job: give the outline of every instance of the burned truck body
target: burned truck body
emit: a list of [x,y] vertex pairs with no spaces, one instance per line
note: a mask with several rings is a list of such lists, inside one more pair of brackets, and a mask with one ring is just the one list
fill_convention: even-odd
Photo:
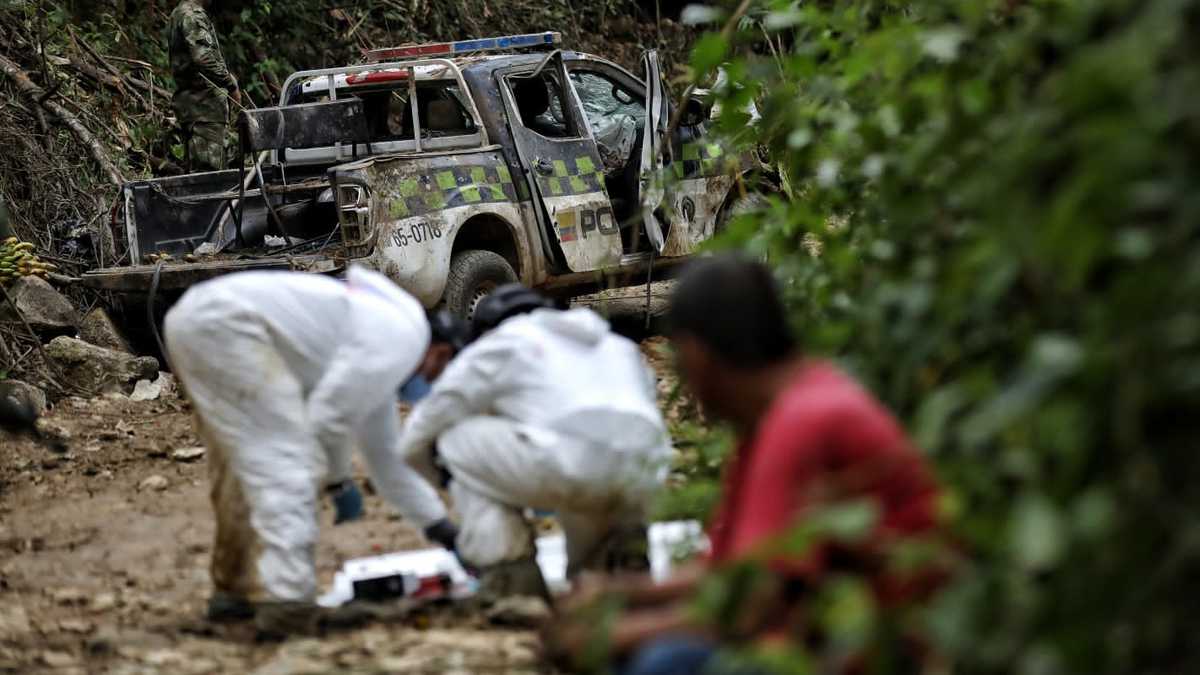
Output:
[[[132,182],[124,187],[120,217],[114,220],[113,241],[119,257],[84,276],[89,286],[142,295],[153,285],[169,294],[210,276],[246,269],[290,269],[334,274],[353,261],[378,269],[430,307],[440,304],[468,316],[477,300],[498,284],[516,280],[563,295],[644,282],[649,267],[662,272],[691,255],[729,212],[738,175],[752,168],[745,157],[731,157],[705,139],[702,108],[672,116],[652,54],[642,79],[599,57],[556,49],[557,35],[548,33],[381,50],[367,64],[293,74],[287,81],[278,107],[246,112],[238,119],[245,160],[242,169]],[[515,54],[514,49],[533,46],[544,50]],[[668,130],[672,117],[682,122]]]

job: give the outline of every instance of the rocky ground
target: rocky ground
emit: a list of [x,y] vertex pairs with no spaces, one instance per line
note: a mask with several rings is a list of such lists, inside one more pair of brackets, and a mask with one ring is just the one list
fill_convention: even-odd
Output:
[[[68,440],[69,452],[58,454],[29,439],[0,433],[0,672],[117,673],[544,672],[535,632],[494,626],[486,617],[437,606],[352,631],[276,645],[256,645],[248,625],[211,625],[201,619],[209,587],[207,568],[213,532],[204,455],[192,430],[189,405],[176,394],[168,376],[156,398],[138,401],[121,392],[61,399],[46,414],[42,424]],[[318,562],[322,582],[327,584],[345,559],[424,546],[422,538],[376,496],[368,494],[366,518],[333,529],[331,509],[324,504]],[[643,341],[643,350],[664,376],[668,366],[661,339]],[[665,376],[660,388],[666,398],[675,390],[674,381]]]

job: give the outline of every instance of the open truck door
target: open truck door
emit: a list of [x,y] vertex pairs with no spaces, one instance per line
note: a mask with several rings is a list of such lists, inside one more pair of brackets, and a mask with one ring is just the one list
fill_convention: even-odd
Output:
[[666,144],[669,121],[669,104],[661,78],[657,50],[649,50],[643,57],[644,78],[646,89],[646,115],[641,153],[639,188],[642,222],[647,238],[657,254],[661,254],[665,246],[665,239],[661,224],[655,214],[663,202],[665,194],[664,154],[667,150]]
[[549,260],[557,260],[572,272],[582,272],[618,266],[623,250],[620,232],[605,184],[602,163],[595,141],[570,81],[560,52],[554,51],[531,70],[506,71],[498,75],[500,88],[522,171],[536,211],[543,246]]

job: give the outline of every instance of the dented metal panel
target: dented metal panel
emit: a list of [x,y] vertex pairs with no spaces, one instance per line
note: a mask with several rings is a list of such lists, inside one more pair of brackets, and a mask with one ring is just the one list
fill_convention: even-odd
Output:
[[618,264],[623,252],[621,237],[601,171],[602,162],[560,54],[555,54],[545,70],[553,69],[562,95],[560,101],[565,127],[578,133],[576,137],[550,138],[523,125],[512,88],[517,81],[532,74],[528,69],[509,69],[496,78],[521,166],[535,199],[534,206],[544,231],[551,236],[568,269],[573,272],[584,272]]
[[[473,218],[483,216],[499,220],[509,227],[524,269],[530,267],[529,233],[524,226],[528,216],[528,193],[514,182],[510,170],[497,148],[488,151],[439,156],[379,158],[359,163],[338,174],[339,191],[342,185],[364,185],[369,192],[370,231],[364,239],[369,244],[360,253],[366,263],[382,272],[430,306],[441,300],[454,241],[462,227]],[[342,214],[348,218],[350,211],[343,209]]]
[[671,206],[670,226],[662,256],[667,257],[677,257],[694,253],[702,243],[714,236],[717,219],[734,179],[728,173],[705,178],[688,179],[669,183],[666,197]]
[[753,160],[748,156],[729,153],[720,145],[709,141],[692,129],[680,129],[672,140],[673,160],[667,167],[667,202],[670,206],[669,214],[670,228],[662,255],[666,257],[677,257],[695,253],[700,245],[714,235],[717,220],[733,186],[736,176],[750,168]]

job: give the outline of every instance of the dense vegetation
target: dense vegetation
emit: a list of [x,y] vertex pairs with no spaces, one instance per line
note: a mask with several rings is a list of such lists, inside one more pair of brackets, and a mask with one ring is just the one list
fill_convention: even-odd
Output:
[[[1188,598],[1200,570],[1197,452],[1200,435],[1200,197],[1197,192],[1200,113],[1199,3],[1192,0],[975,0],[800,2],[779,0],[722,8],[691,8],[684,18],[713,24],[691,54],[695,79],[710,78],[721,63],[742,87],[724,93],[726,111],[757,98],[762,117],[752,128],[784,180],[770,210],[742,218],[726,242],[769,255],[782,278],[809,351],[836,356],[901,415],[947,485],[946,513],[967,560],[934,605],[899,612],[881,612],[846,578],[829,579],[812,614],[830,639],[787,657],[795,669],[837,663],[837,651],[867,646],[879,658],[896,623],[920,629],[959,672],[1082,673],[1185,673],[1200,654],[1190,636],[1198,614]],[[722,123],[729,136],[745,138],[746,115],[729,112]],[[843,512],[833,529],[853,537],[856,515]],[[726,578],[711,593],[737,595],[743,587]],[[726,611],[736,598],[707,598],[705,607]],[[875,670],[892,673],[890,662],[875,657]]]

